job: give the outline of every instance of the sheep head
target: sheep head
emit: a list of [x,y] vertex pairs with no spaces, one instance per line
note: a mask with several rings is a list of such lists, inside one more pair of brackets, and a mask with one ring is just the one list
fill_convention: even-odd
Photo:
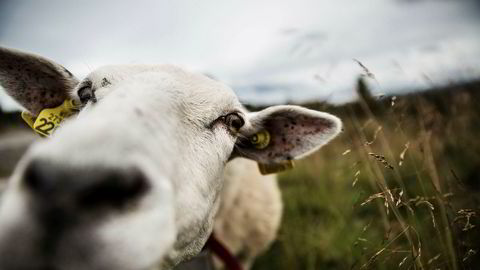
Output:
[[277,164],[304,156],[317,149],[337,135],[341,129],[341,121],[332,115],[295,106],[275,106],[251,114],[241,105],[233,91],[225,85],[202,75],[191,73],[171,65],[141,65],[107,66],[94,71],[82,80],[77,79],[63,67],[42,57],[9,49],[0,48],[0,85],[31,114],[33,121],[45,108],[54,108],[69,100],[78,105],[79,113],[65,120],[51,137],[33,144],[19,163],[2,198],[0,209],[0,269],[147,269],[157,264],[169,268],[199,252],[211,232],[222,183],[222,170],[230,159],[240,156],[255,160],[262,164]]

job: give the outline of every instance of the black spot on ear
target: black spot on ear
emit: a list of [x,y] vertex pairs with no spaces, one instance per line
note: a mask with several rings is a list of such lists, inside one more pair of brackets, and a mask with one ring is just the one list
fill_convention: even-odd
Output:
[[107,78],[103,78],[101,84],[102,87],[105,87],[111,84],[111,83]]

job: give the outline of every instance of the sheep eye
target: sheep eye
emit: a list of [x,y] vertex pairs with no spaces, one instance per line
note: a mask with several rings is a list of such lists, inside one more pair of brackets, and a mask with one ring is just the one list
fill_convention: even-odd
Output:
[[92,87],[92,82],[90,81],[85,81],[82,86],[81,86],[77,92],[77,94],[79,97],[82,104],[86,104],[89,101],[96,102],[95,92]]
[[225,116],[224,117],[224,121],[227,126],[233,131],[238,131],[245,123],[244,119],[239,115],[236,113],[231,113]]

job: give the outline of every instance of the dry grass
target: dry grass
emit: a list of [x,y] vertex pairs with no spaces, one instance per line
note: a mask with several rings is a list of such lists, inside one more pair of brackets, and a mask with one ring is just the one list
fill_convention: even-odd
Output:
[[297,169],[280,175],[285,205],[285,215],[279,238],[268,253],[257,261],[254,269],[475,269],[480,263],[479,196],[480,136],[480,109],[477,104],[480,99],[480,84],[468,87],[376,100],[363,90],[361,102],[337,108],[328,108],[341,117],[345,124],[345,132],[331,144],[309,159],[300,163]]

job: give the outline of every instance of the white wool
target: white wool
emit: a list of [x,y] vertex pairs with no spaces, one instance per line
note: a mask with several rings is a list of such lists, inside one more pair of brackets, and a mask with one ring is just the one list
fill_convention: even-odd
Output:
[[247,270],[255,258],[267,249],[275,239],[280,225],[282,213],[282,203],[280,190],[275,175],[261,175],[258,170],[257,164],[250,160],[239,158],[228,163],[225,170],[224,176],[225,178],[224,187],[221,193],[221,201],[219,210],[215,219],[214,230],[215,235],[239,260]]

